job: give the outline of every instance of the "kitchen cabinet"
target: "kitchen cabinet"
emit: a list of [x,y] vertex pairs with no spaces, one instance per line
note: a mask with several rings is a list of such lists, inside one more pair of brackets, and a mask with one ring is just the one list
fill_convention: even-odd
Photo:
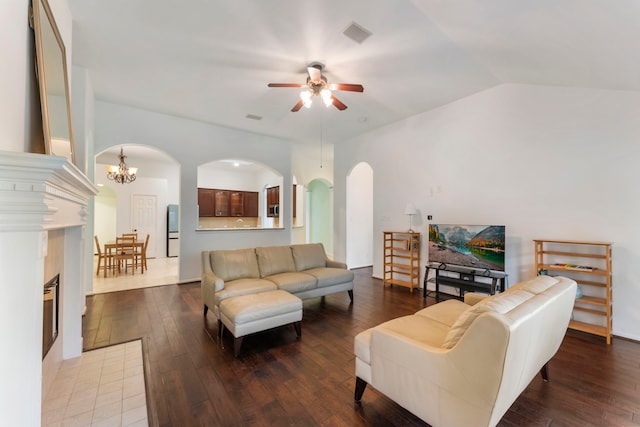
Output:
[[244,192],[244,217],[258,217],[259,196],[259,192]]
[[254,192],[203,188],[198,188],[199,217],[258,217],[258,208],[259,192]]
[[266,189],[267,195],[267,217],[279,217],[279,202],[280,198],[279,193],[279,185],[274,187],[270,187]]
[[214,216],[215,211],[214,204],[214,190],[206,188],[198,188],[198,195],[199,217],[210,217]]
[[244,197],[245,193],[241,191],[230,192],[230,216],[239,217],[246,216],[244,210]]
[[214,200],[215,212],[214,216],[219,217],[224,217],[229,216],[230,210],[230,192],[226,190],[214,190]]

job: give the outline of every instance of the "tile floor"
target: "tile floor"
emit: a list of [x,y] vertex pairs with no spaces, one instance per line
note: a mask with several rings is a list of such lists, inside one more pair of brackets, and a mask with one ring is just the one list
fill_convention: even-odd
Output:
[[178,281],[178,257],[170,258],[156,258],[147,260],[148,269],[142,275],[139,269],[133,274],[122,274],[116,277],[109,271],[105,279],[101,270],[99,277],[95,274],[97,263],[97,255],[94,260],[93,290],[94,294],[117,291],[149,287],[171,284],[176,284]]
[[43,401],[42,410],[42,426],[132,426],[148,426],[144,372],[141,339],[126,343],[85,352],[80,357],[63,361],[55,380]]

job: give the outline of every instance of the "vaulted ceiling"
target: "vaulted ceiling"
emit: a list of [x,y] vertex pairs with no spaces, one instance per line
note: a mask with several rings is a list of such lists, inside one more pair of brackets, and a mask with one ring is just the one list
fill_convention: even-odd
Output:
[[[73,21],[73,63],[89,70],[97,99],[122,104],[244,130],[301,141],[317,140],[321,127],[326,139],[336,142],[401,119],[429,110],[505,82],[634,91],[640,90],[640,0],[228,0],[186,0],[174,1],[142,0],[69,0]],[[320,101],[295,113],[289,112],[298,99],[298,89],[266,87],[269,82],[305,82],[307,65],[315,60],[326,64],[325,74],[330,83],[361,83],[365,93],[335,92],[348,107],[344,112],[322,106]],[[373,34],[360,44],[345,36],[342,32],[354,22]],[[246,115],[262,117],[257,121]]]

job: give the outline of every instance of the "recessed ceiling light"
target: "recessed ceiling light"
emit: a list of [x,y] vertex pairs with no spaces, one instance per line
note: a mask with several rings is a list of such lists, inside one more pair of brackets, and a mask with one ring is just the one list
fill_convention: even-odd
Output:
[[235,167],[239,167],[240,165],[240,163],[238,162],[234,162],[233,165]]

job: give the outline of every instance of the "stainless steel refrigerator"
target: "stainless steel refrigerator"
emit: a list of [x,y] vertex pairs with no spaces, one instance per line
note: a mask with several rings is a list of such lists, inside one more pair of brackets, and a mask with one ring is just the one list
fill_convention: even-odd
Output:
[[167,257],[175,257],[179,256],[179,205],[167,205]]

